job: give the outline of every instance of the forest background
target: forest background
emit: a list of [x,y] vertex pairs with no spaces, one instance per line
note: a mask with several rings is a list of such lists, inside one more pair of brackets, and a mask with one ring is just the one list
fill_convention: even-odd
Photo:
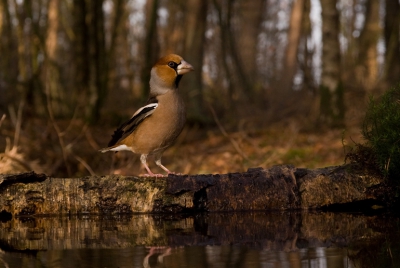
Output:
[[179,54],[195,67],[195,72],[185,75],[180,85],[180,92],[186,100],[188,112],[188,122],[177,143],[164,154],[163,163],[172,170],[185,174],[234,172],[257,166],[266,167],[277,164],[292,164],[310,168],[343,164],[347,147],[362,140],[360,128],[370,96],[379,96],[400,81],[400,45],[399,41],[400,5],[397,0],[174,0],[0,0],[0,174],[32,170],[54,176],[75,176],[117,174],[131,175],[140,173],[139,156],[126,152],[102,154],[97,150],[105,147],[114,129],[146,102],[151,67],[159,57],[169,53]]

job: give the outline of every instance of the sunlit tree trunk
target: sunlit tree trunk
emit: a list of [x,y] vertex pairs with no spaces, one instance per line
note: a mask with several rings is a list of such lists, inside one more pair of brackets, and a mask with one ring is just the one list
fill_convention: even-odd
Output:
[[141,74],[142,90],[141,94],[143,99],[147,98],[149,90],[150,71],[153,65],[159,57],[159,45],[158,41],[157,20],[158,16],[157,13],[159,5],[159,0],[148,0],[145,5],[145,17],[146,15],[145,24],[145,37],[142,49],[143,53],[143,57]]
[[385,77],[387,82],[392,85],[400,81],[400,38],[399,34],[400,30],[400,5],[398,1],[390,0],[386,0],[386,9],[385,22],[384,35],[386,48],[385,55]]
[[369,91],[375,87],[377,82],[378,76],[378,56],[377,45],[381,29],[379,25],[379,1],[373,0],[367,0],[366,5],[365,24],[358,41],[359,41],[358,47],[359,47],[358,61],[356,69],[356,78],[359,84],[368,91]]
[[[302,21],[304,5],[304,0],[295,0],[293,3],[291,12],[290,17],[290,22],[287,37],[287,43],[286,50],[284,58],[283,67],[279,75],[279,78],[277,82],[274,86],[274,93],[273,110],[278,110],[282,111],[282,108],[286,108],[290,105],[291,108],[296,108],[291,103],[293,99],[293,80],[295,76],[298,66],[297,56],[298,56],[299,45],[302,31]],[[284,109],[287,110],[293,110],[291,109]]]
[[69,108],[69,98],[65,95],[65,91],[63,89],[59,84],[59,74],[56,63],[57,57],[57,39],[59,27],[59,0],[49,0],[48,5],[48,19],[47,17],[48,24],[46,37],[45,44],[45,53],[46,55],[44,65],[44,79],[47,97],[47,106],[51,113],[55,116],[64,116],[72,112]]
[[334,126],[339,126],[343,125],[345,109],[343,95],[343,87],[341,82],[340,61],[341,63],[339,37],[340,28],[339,17],[339,13],[336,7],[336,1],[330,0],[321,0],[322,12],[322,38],[323,42],[322,55],[322,69],[321,80],[319,89],[320,97],[320,113],[319,122],[321,125]]

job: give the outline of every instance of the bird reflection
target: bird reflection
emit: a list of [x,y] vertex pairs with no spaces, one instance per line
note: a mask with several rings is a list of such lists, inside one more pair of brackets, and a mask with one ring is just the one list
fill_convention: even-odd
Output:
[[143,261],[143,267],[146,268],[151,268],[149,261],[150,257],[154,255],[158,255],[157,258],[157,264],[162,264],[163,262],[164,257],[170,255],[171,253],[171,247],[168,247],[161,246],[157,247],[151,247],[149,248],[149,252],[145,257]]

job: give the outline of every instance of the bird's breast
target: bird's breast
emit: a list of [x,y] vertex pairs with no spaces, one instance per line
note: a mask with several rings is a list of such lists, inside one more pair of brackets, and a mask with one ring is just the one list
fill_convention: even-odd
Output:
[[185,107],[182,99],[176,92],[171,92],[175,94],[165,94],[158,97],[158,106],[151,116],[145,119],[133,133],[131,143],[134,152],[138,153],[149,154],[164,150],[173,143],[182,131],[186,118]]

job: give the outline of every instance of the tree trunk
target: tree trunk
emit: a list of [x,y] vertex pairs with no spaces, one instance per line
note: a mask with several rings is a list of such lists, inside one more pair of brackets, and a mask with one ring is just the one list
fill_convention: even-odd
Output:
[[239,49],[238,48],[238,53],[243,66],[244,72],[247,78],[249,85],[254,89],[261,88],[261,81],[259,81],[259,73],[257,61],[258,45],[258,39],[261,29],[261,25],[263,21],[263,14],[264,14],[267,0],[253,0],[251,1],[238,1],[238,13],[236,16],[239,22],[237,24],[238,29],[237,31],[239,37],[237,41]]
[[226,74],[226,79],[228,83],[229,92],[231,100],[239,100],[241,101],[248,100],[252,93],[253,89],[245,72],[244,67],[239,54],[239,50],[237,46],[238,38],[233,25],[232,24],[235,1],[227,1],[224,7],[225,2],[223,1],[214,0],[214,6],[216,9],[218,15],[221,47],[221,51],[223,64]]
[[72,112],[69,105],[69,97],[65,93],[63,89],[59,84],[59,75],[56,63],[57,57],[57,50],[58,44],[57,44],[59,25],[59,0],[49,0],[48,5],[47,34],[46,32],[45,48],[44,77],[47,99],[47,106],[50,110],[49,112],[56,117],[65,116]]
[[208,6],[207,1],[201,0],[188,0],[186,3],[186,17],[184,47],[183,58],[195,67],[195,71],[193,74],[189,75],[182,80],[181,87],[184,89],[181,93],[187,98],[188,114],[188,121],[203,122],[206,120],[203,105],[203,92],[202,73],[204,49],[206,24],[207,10]]
[[386,0],[386,12],[385,21],[384,36],[386,48],[385,55],[385,78],[389,85],[391,86],[400,81],[400,30],[400,5],[398,1]]
[[94,124],[99,118],[99,113],[106,97],[108,85],[108,62],[106,53],[105,40],[104,18],[103,5],[103,1],[93,0],[89,0],[89,21],[88,21],[90,36],[90,57],[91,55],[90,68],[91,78],[89,86],[89,96],[86,114],[87,121]]
[[159,49],[157,25],[157,21],[158,17],[157,13],[159,5],[159,0],[148,0],[145,5],[145,17],[146,15],[145,23],[145,37],[142,48],[143,52],[143,59],[141,73],[142,91],[141,93],[142,99],[146,99],[148,97],[149,91],[150,70],[159,57]]
[[359,84],[369,93],[376,85],[378,78],[378,56],[377,45],[379,38],[381,30],[379,23],[379,8],[380,2],[375,0],[368,0],[366,3],[366,7],[365,22],[364,27],[360,35],[358,47],[359,51],[358,58],[358,62],[356,68],[356,78]]
[[87,96],[89,89],[89,83],[91,79],[90,66],[90,59],[89,47],[90,43],[89,28],[86,22],[86,18],[88,11],[86,0],[73,0],[73,11],[74,15],[73,20],[73,30],[74,34],[73,45],[73,50],[74,54],[73,61],[74,64],[73,73],[74,82],[73,101],[77,106],[82,117],[85,117]]
[[322,12],[322,38],[323,42],[322,55],[322,69],[321,80],[319,88],[320,98],[320,109],[319,124],[324,125],[338,127],[343,125],[345,112],[343,91],[344,91],[341,81],[340,62],[341,64],[339,37],[339,30],[340,24],[339,17],[339,13],[336,7],[336,1],[328,0],[321,0]]
[[1,58],[0,65],[1,70],[0,75],[0,79],[4,82],[0,87],[0,110],[1,108],[4,112],[10,104],[17,103],[15,91],[9,90],[10,88],[17,89],[18,65],[18,61],[16,62],[17,57],[18,59],[18,52],[16,42],[16,37],[14,31],[13,33],[12,19],[9,8],[10,8],[9,1],[7,0],[1,0],[0,5],[0,16],[1,20],[0,25],[0,36],[1,40],[0,47]]
[[[291,103],[294,98],[293,81],[297,71],[298,67],[298,49],[300,41],[302,30],[302,20],[304,8],[304,0],[295,0],[293,3],[291,12],[290,17],[290,23],[287,36],[287,43],[285,55],[284,57],[283,68],[280,73],[280,76],[277,82],[274,86],[274,106],[272,107],[274,111],[280,111],[281,114],[283,110],[293,111],[296,106]],[[291,107],[288,109],[286,108]]]

